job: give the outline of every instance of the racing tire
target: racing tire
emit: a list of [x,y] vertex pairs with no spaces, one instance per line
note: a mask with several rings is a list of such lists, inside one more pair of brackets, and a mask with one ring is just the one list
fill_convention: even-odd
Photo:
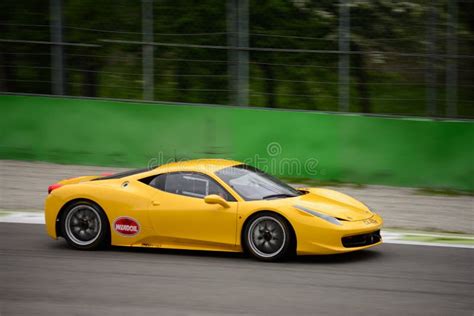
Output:
[[75,249],[84,250],[94,250],[106,247],[109,243],[109,223],[107,217],[102,209],[96,204],[89,201],[77,201],[68,206],[62,213],[60,217],[61,236],[64,237],[70,247]]
[[246,225],[244,231],[243,239],[245,250],[256,259],[263,261],[281,261],[289,257],[293,252],[293,238],[291,229],[288,222],[280,215],[270,212],[262,212],[250,219]]

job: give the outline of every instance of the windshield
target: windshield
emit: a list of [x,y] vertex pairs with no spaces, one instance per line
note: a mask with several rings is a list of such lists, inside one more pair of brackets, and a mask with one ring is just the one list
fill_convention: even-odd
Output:
[[294,197],[302,194],[301,192],[284,183],[278,179],[259,170],[251,166],[245,165],[238,165],[236,166],[228,167],[218,171],[216,175],[220,178],[236,191],[240,196],[246,200],[255,200],[270,199],[290,197]]

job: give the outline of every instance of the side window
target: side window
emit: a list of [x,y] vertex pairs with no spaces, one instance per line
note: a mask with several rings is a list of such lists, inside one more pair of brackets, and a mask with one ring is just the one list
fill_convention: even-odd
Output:
[[152,179],[149,184],[158,189],[170,193],[182,195],[199,198],[203,198],[208,195],[212,194],[216,194],[228,201],[235,201],[235,198],[228,193],[224,188],[208,176],[202,174],[191,172],[177,172],[175,173],[161,174]]
[[165,183],[167,175],[168,174],[161,174],[157,176],[151,179],[151,180],[149,183],[149,185],[157,189],[165,191]]
[[165,185],[165,191],[167,192],[190,196],[195,197],[203,198],[209,190],[209,181],[196,174],[177,173],[173,174],[168,174]]

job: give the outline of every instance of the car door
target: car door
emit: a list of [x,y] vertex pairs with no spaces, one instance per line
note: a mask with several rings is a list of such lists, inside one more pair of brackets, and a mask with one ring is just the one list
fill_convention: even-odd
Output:
[[[158,175],[149,184],[157,190],[152,202],[153,205],[149,215],[158,238],[163,247],[197,249],[232,250],[236,243],[237,203],[234,197],[208,175],[194,172],[175,172]],[[212,194],[218,194],[228,202],[228,208],[217,204],[206,204],[203,197]]]

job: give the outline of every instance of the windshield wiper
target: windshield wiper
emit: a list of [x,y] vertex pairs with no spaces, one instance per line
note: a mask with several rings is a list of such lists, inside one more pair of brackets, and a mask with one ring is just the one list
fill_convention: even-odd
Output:
[[263,199],[277,198],[282,197],[294,197],[297,195],[289,194],[282,193],[280,194],[276,194],[268,195],[261,198]]

